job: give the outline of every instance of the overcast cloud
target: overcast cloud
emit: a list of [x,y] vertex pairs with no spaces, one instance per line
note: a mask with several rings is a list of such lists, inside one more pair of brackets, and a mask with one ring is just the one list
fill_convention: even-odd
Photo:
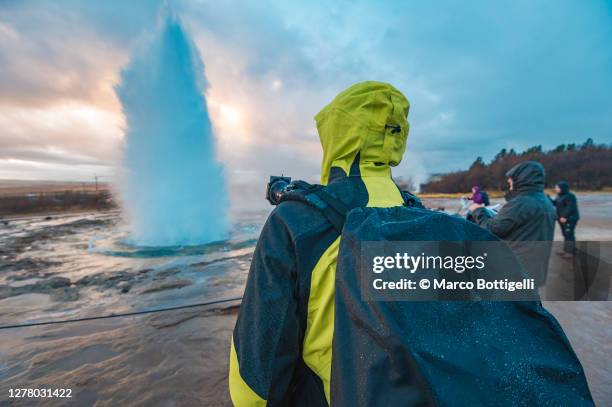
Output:
[[[592,137],[597,142],[612,143],[612,6],[606,1],[520,1],[509,4],[453,1],[415,4],[379,2],[310,2],[295,6],[283,1],[231,2],[186,0],[168,3],[182,20],[202,54],[209,85],[207,93],[209,107],[218,138],[219,153],[234,180],[260,180],[273,172],[316,180],[321,152],[312,117],[337,93],[357,80],[389,81],[405,93],[411,101],[411,129],[406,157],[398,172],[422,180],[429,173],[465,168],[479,155],[489,160],[501,148],[522,149],[535,144],[551,147]],[[113,88],[139,39],[156,25],[160,1],[0,1],[0,178],[90,180],[94,174],[110,175],[120,153],[124,120]]]

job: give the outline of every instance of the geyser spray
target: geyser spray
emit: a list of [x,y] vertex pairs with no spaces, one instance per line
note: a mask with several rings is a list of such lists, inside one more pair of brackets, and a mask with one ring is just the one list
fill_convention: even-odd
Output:
[[204,95],[206,84],[203,64],[198,52],[176,17],[170,15],[165,17],[152,36],[137,49],[128,66],[121,72],[121,82],[116,91],[122,105],[127,124],[119,184],[123,205],[131,225],[131,239],[133,243],[144,246],[194,245],[225,239],[228,228],[227,209],[229,205],[223,167],[216,158],[214,137]]

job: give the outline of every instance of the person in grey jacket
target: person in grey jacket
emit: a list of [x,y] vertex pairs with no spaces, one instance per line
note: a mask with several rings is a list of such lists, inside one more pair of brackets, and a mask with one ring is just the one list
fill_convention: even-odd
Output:
[[554,227],[556,218],[555,209],[552,203],[544,193],[545,179],[545,169],[540,163],[533,161],[526,161],[518,164],[507,172],[509,190],[506,196],[507,202],[497,215],[493,216],[480,205],[472,203],[470,210],[477,224],[504,240],[509,242],[515,253],[535,279],[538,286],[544,283],[546,276],[551,246],[546,243],[518,243],[522,242],[552,242],[554,235]]

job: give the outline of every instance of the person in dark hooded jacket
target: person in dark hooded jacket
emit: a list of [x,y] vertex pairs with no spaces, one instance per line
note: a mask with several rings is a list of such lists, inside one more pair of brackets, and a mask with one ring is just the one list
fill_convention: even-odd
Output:
[[579,214],[576,197],[570,190],[569,183],[562,181],[555,186],[555,190],[557,194],[557,198],[552,201],[556,208],[557,219],[559,223],[565,241],[564,252],[573,255],[575,250],[575,228],[580,217]]
[[506,196],[507,202],[497,215],[493,216],[480,205],[472,204],[470,210],[477,224],[504,240],[508,241],[510,246],[535,279],[538,286],[543,284],[545,280],[550,252],[550,244],[517,243],[521,242],[551,242],[554,236],[555,212],[553,205],[544,193],[545,177],[545,170],[540,163],[533,161],[526,161],[518,164],[507,172],[509,190]]
[[[356,260],[350,249],[340,250],[344,238],[339,227],[314,206],[287,199],[272,211],[262,230],[254,252],[242,302],[230,345],[229,386],[231,400],[235,406],[350,406],[354,407],[401,406],[500,405],[554,405],[593,406],[582,367],[558,323],[536,302],[474,302],[466,303],[382,301],[376,306],[362,300],[360,290],[353,290],[342,260]],[[391,177],[391,168],[399,164],[404,154],[409,126],[407,118],[410,103],[401,92],[389,84],[378,82],[361,82],[343,91],[315,117],[323,152],[321,172],[322,195],[315,195],[329,206],[351,208],[358,212],[370,209],[380,213],[393,214],[413,198],[401,192]],[[380,233],[392,233],[394,222],[381,222],[373,228]],[[424,361],[429,381],[416,366],[416,359]],[[419,214],[438,219],[441,214],[418,209]],[[463,396],[464,384],[478,390]],[[444,355],[448,352],[465,354],[457,359]],[[471,231],[486,232],[470,225]],[[464,230],[446,223],[452,230]]]
[[[317,208],[290,201],[281,204],[272,212],[262,230],[254,253],[242,303],[231,343],[229,381],[231,399],[235,406],[325,406],[331,403],[331,370],[333,353],[335,273],[341,235]],[[386,83],[369,81],[356,84],[343,91],[315,117],[323,151],[320,183],[346,207],[392,207],[404,205],[404,197],[391,178],[391,167],[398,165],[404,153],[409,126],[407,118],[410,103],[400,91]]]

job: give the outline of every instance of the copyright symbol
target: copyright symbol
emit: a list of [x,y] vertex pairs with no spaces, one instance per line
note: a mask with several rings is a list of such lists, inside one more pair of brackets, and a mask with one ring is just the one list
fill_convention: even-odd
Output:
[[430,281],[427,279],[421,279],[419,282],[419,286],[421,289],[425,289],[425,290],[429,288],[430,286]]

